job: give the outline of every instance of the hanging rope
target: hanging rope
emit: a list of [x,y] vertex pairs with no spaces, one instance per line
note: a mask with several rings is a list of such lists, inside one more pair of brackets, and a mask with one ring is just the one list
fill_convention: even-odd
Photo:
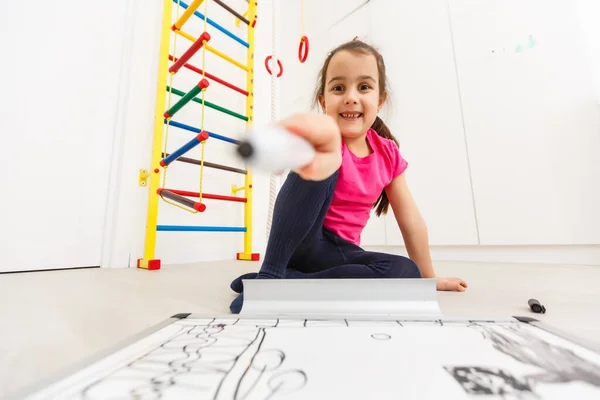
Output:
[[[171,109],[172,99],[172,86],[173,78],[175,73],[171,71],[169,78],[168,92],[167,103],[167,109]],[[160,195],[161,199],[167,203],[183,210],[195,214],[199,212],[196,210],[192,210],[178,203],[171,201],[167,199],[161,194]],[[167,154],[168,141],[169,137],[170,118],[168,118],[167,121],[165,132],[163,151],[163,154]],[[167,174],[168,166],[163,166],[163,177],[162,184],[161,188],[164,189],[166,185],[167,179]],[[174,35],[172,54],[173,56],[173,64],[175,61],[175,57],[177,45],[177,36],[179,35]],[[180,5],[181,0],[178,0],[177,3],[176,18],[176,22],[179,19]]]
[[[199,203],[202,203],[203,181],[204,164],[205,144],[205,139],[201,143],[200,177],[199,192]],[[162,200],[169,204],[196,215],[199,211],[199,210],[186,207],[176,202],[171,201],[163,196],[163,191],[161,190],[159,194]],[[171,72],[169,77],[167,109],[171,109],[173,89],[173,78],[176,72]],[[163,154],[167,154],[169,134],[169,130],[171,119],[167,117]],[[202,114],[201,131],[204,131],[205,109],[205,88],[203,88],[201,92],[202,98]],[[202,64],[202,79],[205,79],[205,70],[206,40],[203,41]],[[177,35],[174,35],[172,54],[172,62],[176,63]],[[163,178],[161,188],[164,189],[167,183],[167,177],[168,165],[163,166]],[[205,16],[204,21],[204,30],[206,33],[207,25],[207,5],[208,1],[204,1],[205,6],[204,11]],[[179,20],[180,6],[181,0],[177,0],[176,20]]]
[[[199,202],[202,203],[203,189],[203,175],[204,169],[205,147],[205,141],[201,141],[201,146],[200,174],[199,191]],[[205,131],[205,96],[206,88],[203,88],[201,94],[202,92],[202,108],[201,131]],[[206,40],[204,40],[202,48],[202,79],[205,79],[206,63]],[[208,31],[207,30],[207,18],[208,20],[207,7],[208,1],[206,0],[204,2],[204,32]]]
[[298,50],[298,58],[301,63],[305,62],[308,56],[309,48],[309,38],[305,35],[304,14],[304,0],[301,0],[301,35],[300,42]]
[[305,35],[304,15],[304,0],[301,0],[301,37],[304,37]]
[[[268,211],[266,235],[267,241],[269,240],[273,214],[274,205],[276,200],[278,188],[278,178],[276,174],[271,174],[270,177],[269,206]],[[278,19],[277,0],[272,0],[272,50],[271,55],[275,65],[277,61],[277,31],[278,33],[277,25]],[[271,74],[271,120],[275,122],[278,118],[277,101],[277,82],[278,78],[276,73]]]

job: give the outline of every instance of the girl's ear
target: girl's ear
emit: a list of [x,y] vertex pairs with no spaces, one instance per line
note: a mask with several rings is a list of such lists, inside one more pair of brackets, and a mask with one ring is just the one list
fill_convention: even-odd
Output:
[[387,92],[384,92],[380,97],[378,107],[378,111],[382,108],[384,104],[387,99]]
[[318,100],[323,112],[325,112],[325,106],[324,97],[323,95],[319,95],[318,98]]

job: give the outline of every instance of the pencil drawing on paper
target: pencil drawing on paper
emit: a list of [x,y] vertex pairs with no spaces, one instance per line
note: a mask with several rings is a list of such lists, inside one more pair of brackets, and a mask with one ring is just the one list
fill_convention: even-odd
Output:
[[600,370],[597,365],[591,364],[571,350],[559,345],[552,345],[538,336],[518,325],[501,328],[476,324],[471,324],[470,327],[481,331],[484,338],[490,341],[494,349],[525,365],[537,368],[538,372],[520,376],[515,376],[509,372],[501,369],[482,366],[445,366],[444,369],[449,372],[469,395],[489,395],[510,396],[515,399],[536,398],[542,398],[535,394],[535,387],[540,384],[557,384],[575,382],[583,382],[600,389]]
[[[587,357],[567,341],[550,342],[532,327],[516,322],[494,323],[490,321],[462,322],[435,320],[365,321],[343,320],[267,319],[217,319],[185,318],[171,324],[168,337],[162,336],[142,351],[131,353],[127,362],[118,363],[93,375],[94,380],[79,380],[78,399],[122,398],[126,397],[148,399],[192,398],[250,400],[313,398],[321,396],[339,395],[344,398],[363,398],[380,394],[401,396],[418,387],[419,365],[426,365],[427,376],[437,369],[449,377],[436,386],[458,397],[487,396],[516,399],[542,399],[549,388],[576,382],[584,385],[585,391],[578,398],[600,395],[600,360]],[[351,378],[357,368],[361,370],[362,379]],[[453,346],[461,350],[459,356],[452,354]],[[455,343],[448,350],[449,339]]]
[[[184,325],[174,337],[157,348],[130,363],[123,369],[87,387],[82,394],[85,399],[102,398],[126,382],[133,383],[129,392],[134,398],[162,398],[166,390],[211,394],[209,398],[224,399],[269,398],[275,395],[299,390],[307,383],[307,375],[301,370],[284,368],[285,353],[277,349],[262,350],[267,327],[259,325],[247,326],[235,326],[236,321],[230,325],[221,323],[202,325]],[[260,391],[261,397],[251,396]]]

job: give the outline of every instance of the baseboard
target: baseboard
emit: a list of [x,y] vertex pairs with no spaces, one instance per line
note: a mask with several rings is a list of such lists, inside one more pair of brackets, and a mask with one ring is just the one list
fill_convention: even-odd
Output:
[[[600,245],[582,245],[578,246],[431,246],[431,257],[435,261],[493,262],[543,264],[578,265],[587,265],[600,266]],[[366,250],[406,255],[406,248],[402,246],[365,246]]]

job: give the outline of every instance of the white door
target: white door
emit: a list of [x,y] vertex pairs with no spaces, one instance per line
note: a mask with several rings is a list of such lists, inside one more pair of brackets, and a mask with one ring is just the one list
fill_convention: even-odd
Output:
[[0,272],[98,266],[100,262],[112,147],[119,92],[119,80],[127,2],[114,0],[99,2],[51,2],[43,0],[32,0],[25,2],[3,2],[0,8],[0,73],[3,89],[0,99],[0,128],[3,181],[0,186]]

